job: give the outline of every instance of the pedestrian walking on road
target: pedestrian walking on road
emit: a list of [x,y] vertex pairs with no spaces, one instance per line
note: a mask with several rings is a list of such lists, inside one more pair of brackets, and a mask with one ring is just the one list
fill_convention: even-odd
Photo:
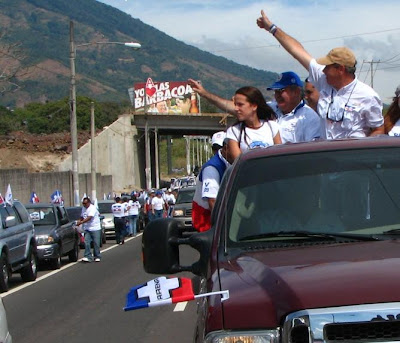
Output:
[[111,207],[114,218],[115,233],[116,241],[117,244],[124,244],[126,215],[127,209],[127,204],[122,202],[122,200],[120,197],[116,197],[115,202]]
[[[100,262],[101,260],[100,246],[101,238],[101,227],[99,211],[97,209],[91,202],[91,201],[88,197],[84,197],[82,201],[82,206],[83,204],[80,220],[77,221],[77,226],[83,225],[85,241],[85,251],[84,256],[82,260],[84,262],[93,262],[91,261]],[[91,245],[93,241],[93,256],[91,250]]]

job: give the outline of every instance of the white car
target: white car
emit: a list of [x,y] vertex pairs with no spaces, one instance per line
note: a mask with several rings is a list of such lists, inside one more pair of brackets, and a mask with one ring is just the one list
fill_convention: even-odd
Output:
[[6,313],[2,298],[0,296],[0,342],[8,343],[12,343],[12,337],[8,329],[8,324],[6,316]]
[[114,218],[112,213],[111,206],[116,202],[112,200],[101,200],[99,201],[98,202],[98,207],[100,214],[100,215],[104,216],[104,219],[102,220],[104,228],[105,234],[107,236],[115,236]]

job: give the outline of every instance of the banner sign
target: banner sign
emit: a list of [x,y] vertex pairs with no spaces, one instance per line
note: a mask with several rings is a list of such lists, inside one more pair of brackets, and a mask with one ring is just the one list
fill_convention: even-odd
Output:
[[133,102],[135,110],[142,109],[148,113],[163,114],[178,114],[199,113],[197,94],[193,92],[191,86],[185,81],[177,81],[173,82],[169,81],[165,82],[155,82],[150,78],[148,78],[146,83],[139,83],[135,84]]

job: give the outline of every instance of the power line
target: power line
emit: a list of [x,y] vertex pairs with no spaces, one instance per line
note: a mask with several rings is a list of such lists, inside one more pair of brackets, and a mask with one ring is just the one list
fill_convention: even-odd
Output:
[[[302,44],[307,43],[313,43],[317,42],[333,40],[340,39],[355,37],[366,35],[370,35],[375,34],[396,31],[400,30],[400,28],[396,28],[392,29],[384,30],[369,32],[361,33],[349,35],[339,36],[327,38],[316,39],[301,41]],[[239,50],[257,49],[275,47],[279,47],[282,45],[278,44],[273,44],[269,45],[251,47],[248,47],[238,48],[219,50],[210,50],[211,53],[221,52],[225,52]]]

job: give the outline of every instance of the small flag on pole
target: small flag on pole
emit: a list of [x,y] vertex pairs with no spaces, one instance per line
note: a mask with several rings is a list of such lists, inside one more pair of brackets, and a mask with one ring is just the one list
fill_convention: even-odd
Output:
[[4,201],[5,201],[4,205],[6,205],[8,203],[10,205],[14,204],[13,203],[13,198],[10,184],[8,184],[7,190],[6,192]]
[[193,292],[192,280],[189,278],[177,278],[179,277],[167,278],[163,276],[147,282],[148,283],[131,288],[130,292],[127,295],[126,305],[123,310],[127,311],[149,307],[165,305],[193,300],[197,298],[213,295],[222,294],[221,302],[229,299],[229,291],[224,291],[207,293],[196,295]]
[[32,203],[39,203],[40,201],[36,193],[36,192],[33,191],[31,194],[30,201]]
[[50,197],[51,197],[51,203],[59,204],[62,205],[63,203],[63,199],[60,191],[58,190],[57,190],[53,192]]
[[1,194],[0,192],[0,204],[3,204],[4,203],[4,199]]

